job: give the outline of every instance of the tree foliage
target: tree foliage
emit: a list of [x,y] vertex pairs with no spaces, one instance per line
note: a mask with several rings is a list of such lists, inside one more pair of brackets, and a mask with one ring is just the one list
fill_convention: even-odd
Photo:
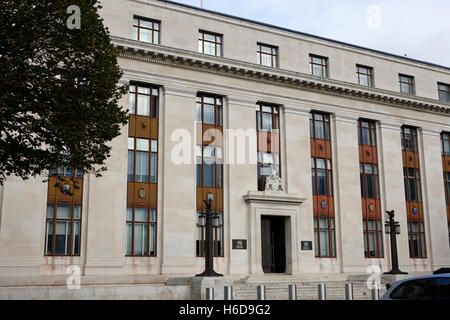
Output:
[[[9,175],[16,175],[24,179],[34,176],[43,175],[46,171],[56,167],[69,167],[99,176],[106,170],[105,161],[110,155],[111,148],[108,144],[112,139],[120,134],[120,127],[127,123],[127,110],[122,110],[118,104],[119,99],[128,91],[128,85],[119,85],[122,74],[117,61],[117,52],[111,43],[108,29],[104,27],[103,22],[99,14],[100,5],[97,0],[0,0],[0,184]],[[67,11],[70,5],[79,6],[81,14],[81,29],[68,28],[67,20],[72,16]]]

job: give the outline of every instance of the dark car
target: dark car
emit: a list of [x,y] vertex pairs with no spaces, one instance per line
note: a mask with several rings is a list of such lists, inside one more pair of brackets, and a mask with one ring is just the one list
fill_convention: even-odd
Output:
[[386,284],[387,290],[381,299],[382,300],[450,300],[450,274],[434,274],[429,276],[418,277],[405,279]]

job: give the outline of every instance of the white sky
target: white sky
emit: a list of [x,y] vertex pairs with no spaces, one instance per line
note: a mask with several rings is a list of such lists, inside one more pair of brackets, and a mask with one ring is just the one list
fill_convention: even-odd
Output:
[[[215,11],[291,29],[395,54],[434,63],[450,67],[450,0],[311,0],[204,0],[204,8]],[[200,7],[201,0],[171,0],[173,1]],[[376,12],[380,12],[377,20]]]

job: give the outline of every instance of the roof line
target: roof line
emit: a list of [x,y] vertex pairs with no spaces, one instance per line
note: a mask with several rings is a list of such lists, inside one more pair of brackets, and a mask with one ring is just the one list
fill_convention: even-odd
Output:
[[401,59],[423,64],[448,70],[450,70],[450,67],[445,66],[434,63],[429,62],[415,59],[386,52],[374,49],[352,44],[328,38],[307,33],[274,25],[245,18],[240,17],[228,14],[206,9],[186,4],[176,2],[168,0],[155,0],[157,1],[169,4],[175,5],[200,11],[221,16],[239,20],[255,24],[289,32],[300,35],[314,38],[331,42],[352,47],[359,49],[365,50]]

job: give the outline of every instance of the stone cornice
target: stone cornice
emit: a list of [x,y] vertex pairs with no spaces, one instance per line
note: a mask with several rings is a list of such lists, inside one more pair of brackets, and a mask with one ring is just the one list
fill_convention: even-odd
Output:
[[450,115],[450,105],[439,102],[441,101],[415,96],[407,96],[391,91],[375,88],[362,87],[358,85],[332,79],[325,79],[302,73],[286,70],[268,67],[236,60],[206,55],[190,51],[163,46],[140,42],[124,38],[112,37],[112,42],[119,52],[119,57],[144,61],[159,64],[205,72],[219,74],[237,78],[298,88],[309,91],[325,93],[333,95],[396,106],[427,112]]
[[261,202],[277,204],[299,205],[306,201],[306,199],[297,194],[292,194],[281,192],[256,191],[247,191],[249,192],[245,195],[243,197],[245,201],[250,203],[257,202]]

